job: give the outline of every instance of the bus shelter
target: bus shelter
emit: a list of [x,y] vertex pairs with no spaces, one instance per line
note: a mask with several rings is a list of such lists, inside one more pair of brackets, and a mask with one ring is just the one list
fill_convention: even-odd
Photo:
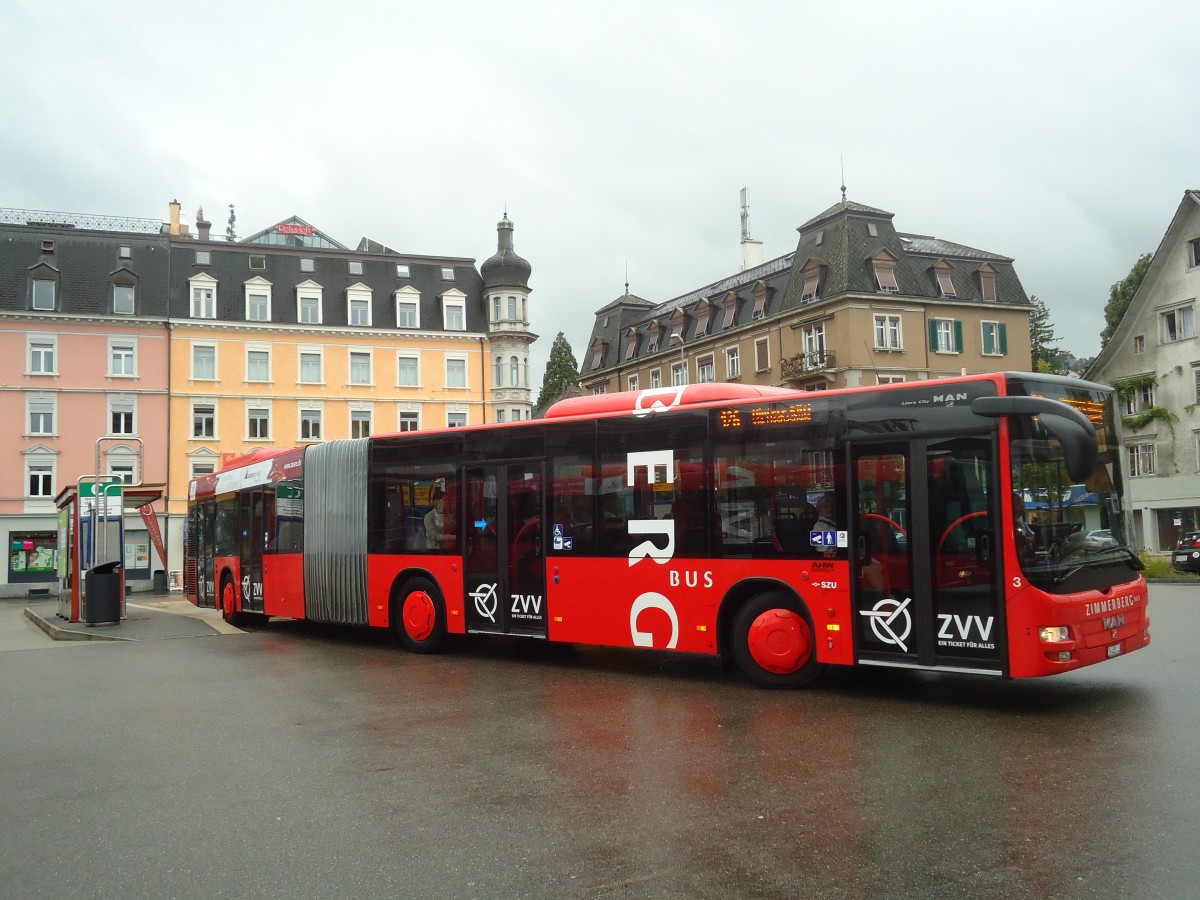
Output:
[[59,600],[57,615],[70,622],[104,621],[89,615],[88,596],[89,584],[94,593],[102,586],[104,591],[116,591],[116,612],[120,619],[125,617],[125,515],[140,513],[164,567],[166,557],[153,504],[164,496],[165,484],[127,485],[112,477],[84,478],[62,490],[55,499],[58,515],[58,542],[60,550],[58,560]]

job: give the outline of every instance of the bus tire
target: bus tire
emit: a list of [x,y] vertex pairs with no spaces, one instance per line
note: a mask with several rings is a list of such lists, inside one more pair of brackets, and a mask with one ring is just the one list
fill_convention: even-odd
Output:
[[439,652],[446,640],[446,616],[444,603],[435,585],[426,578],[412,578],[405,583],[395,596],[392,606],[392,626],[401,644],[411,652],[429,654]]
[[227,575],[222,578],[221,604],[222,618],[229,624],[235,627],[240,627],[246,623],[246,614],[237,609],[237,593],[233,578]]
[[804,687],[812,683],[822,675],[826,666],[817,660],[815,637],[811,619],[803,603],[786,591],[770,591],[751,597],[736,613],[731,627],[732,655],[739,669],[752,681],[762,687],[792,689]]

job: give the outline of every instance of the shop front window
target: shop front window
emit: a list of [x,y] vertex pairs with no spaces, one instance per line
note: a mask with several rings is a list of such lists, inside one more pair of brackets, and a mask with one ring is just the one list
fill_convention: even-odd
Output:
[[54,581],[57,576],[57,542],[58,536],[56,531],[43,532],[10,532],[8,579],[10,583]]

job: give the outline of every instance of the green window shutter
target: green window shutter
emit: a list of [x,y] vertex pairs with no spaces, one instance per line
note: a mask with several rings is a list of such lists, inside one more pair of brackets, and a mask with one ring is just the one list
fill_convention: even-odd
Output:
[[929,346],[931,351],[935,351],[939,350],[938,341],[938,324],[936,320],[931,320],[929,323]]
[[963,333],[963,326],[961,320],[954,320],[954,332],[955,350],[960,353],[964,352]]
[[1007,354],[1007,348],[1006,325],[1002,323],[998,325],[999,333],[999,338],[1000,352],[1003,356]]
[[987,355],[995,352],[995,334],[989,322],[981,324],[982,333],[983,353]]

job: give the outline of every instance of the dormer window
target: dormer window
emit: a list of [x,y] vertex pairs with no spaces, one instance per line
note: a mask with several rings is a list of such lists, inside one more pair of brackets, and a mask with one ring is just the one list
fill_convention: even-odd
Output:
[[446,331],[466,331],[466,318],[465,314],[466,306],[466,296],[454,288],[442,295],[443,326]]
[[455,276],[454,269],[451,267],[442,267],[441,272],[441,279],[447,281],[455,281]]
[[671,343],[684,343],[684,332],[686,323],[686,319],[681,313],[672,319],[672,327],[669,339]]
[[348,263],[348,270],[350,275],[363,275],[363,265],[361,260],[350,260]]
[[650,339],[647,352],[652,353],[658,352],[660,346],[662,331],[662,325],[655,323],[651,326]]
[[640,342],[640,335],[637,330],[631,328],[627,333],[627,344],[624,359],[628,360],[632,359],[636,356]]
[[396,276],[406,278],[410,276],[409,265],[407,264],[396,264]]
[[708,301],[702,301],[698,306],[696,310],[696,323],[694,331],[694,336],[698,338],[707,334],[711,311],[711,307]]
[[113,284],[113,313],[123,315],[133,315],[135,311],[135,287],[131,284]]
[[32,279],[32,309],[39,311],[53,311],[56,307],[56,293],[57,283],[49,279]]
[[724,309],[724,314],[722,324],[722,329],[727,329],[731,327],[735,320],[738,308],[738,298],[733,292],[729,292],[725,296],[723,303]]
[[804,280],[804,284],[801,296],[801,302],[808,302],[817,299],[820,285],[820,265],[814,262],[811,262],[803,268],[802,273]]
[[603,362],[605,351],[605,343],[598,341],[593,345],[593,353],[591,365],[591,370],[594,371],[600,368]]
[[957,294],[953,283],[952,274],[952,268],[948,263],[941,261],[935,265],[934,270],[939,290],[941,296],[947,298],[956,298]]
[[251,255],[249,258],[249,268],[252,270],[266,270],[266,257],[262,255]]
[[981,292],[983,300],[989,302],[997,302],[996,270],[988,264],[986,264],[980,268],[979,272]]
[[895,274],[896,260],[884,250],[871,259],[874,277],[879,292],[898,293],[899,289]]
[[755,300],[751,316],[752,320],[757,320],[765,317],[767,305],[769,300],[769,291],[763,282],[759,281],[753,288]]

